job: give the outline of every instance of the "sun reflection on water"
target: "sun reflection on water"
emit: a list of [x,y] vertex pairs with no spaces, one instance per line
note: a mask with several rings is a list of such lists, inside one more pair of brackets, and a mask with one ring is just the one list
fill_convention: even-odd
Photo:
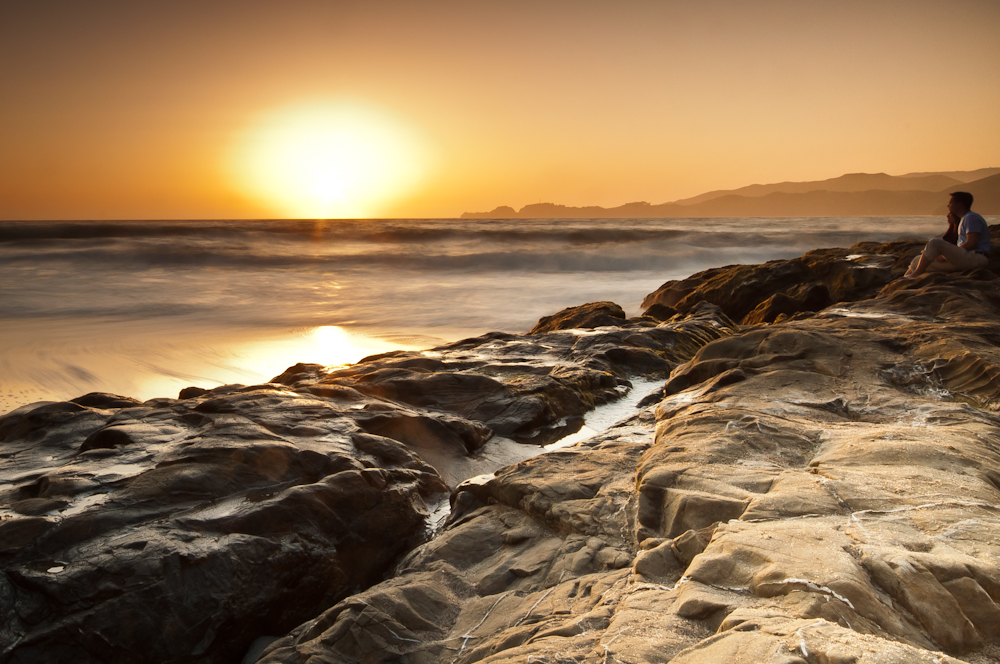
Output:
[[321,326],[302,328],[250,328],[235,326],[200,326],[180,323],[172,325],[163,321],[76,320],[61,326],[50,321],[14,321],[0,334],[0,356],[6,358],[0,382],[0,415],[31,402],[68,400],[90,392],[107,392],[136,398],[143,401],[157,397],[176,397],[183,388],[193,386],[209,389],[227,384],[255,385],[267,382],[298,362],[332,366],[355,363],[365,357],[393,350],[419,350],[443,343],[444,339],[418,335],[383,338],[366,330],[365,335],[340,326]]
[[352,333],[342,326],[321,326],[300,330],[293,334],[254,340],[234,347],[233,352],[236,363],[270,378],[278,375],[291,366],[298,363],[307,363],[328,366],[337,366],[355,363],[365,357],[394,350],[417,350],[417,346],[409,345],[374,337]]

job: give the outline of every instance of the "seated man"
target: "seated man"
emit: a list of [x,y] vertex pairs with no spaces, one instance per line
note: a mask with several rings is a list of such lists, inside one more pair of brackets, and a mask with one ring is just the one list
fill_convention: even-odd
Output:
[[954,245],[941,238],[936,238],[929,241],[921,254],[911,265],[904,277],[909,278],[918,276],[927,271],[945,272],[977,269],[987,265],[990,248],[990,235],[986,222],[980,214],[970,211],[973,200],[972,194],[965,192],[954,192],[948,205],[949,213],[961,218],[958,230],[958,244]]

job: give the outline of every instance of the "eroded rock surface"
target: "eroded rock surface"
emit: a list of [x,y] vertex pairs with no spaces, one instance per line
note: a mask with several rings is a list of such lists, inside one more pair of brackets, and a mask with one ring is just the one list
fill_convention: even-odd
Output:
[[22,407],[0,420],[4,460],[3,517],[0,521],[0,596],[2,660],[6,662],[66,661],[237,661],[255,637],[297,625],[324,605],[381,579],[387,565],[421,538],[427,513],[424,501],[447,489],[437,472],[397,441],[368,435],[342,417],[336,404],[269,385],[243,389],[215,390],[197,399],[121,404],[121,400],[96,394],[71,402]]
[[[527,335],[489,334],[422,353],[388,353],[340,369],[298,364],[265,385],[183,390],[179,399],[136,400],[100,394],[24,407],[0,419],[0,662],[235,662],[258,636],[282,636],[261,655],[261,662],[471,662],[880,663],[1000,662],[1000,278],[993,269],[890,282],[920,247],[918,242],[813,252],[798,260],[709,271],[657,291],[648,316],[627,320],[606,302],[562,311]],[[541,445],[577,428],[588,409],[621,396],[636,375],[663,378],[664,386],[637,414],[574,446],[527,459]],[[450,520],[435,538],[426,539],[431,504],[454,487]]]
[[620,326],[626,319],[626,315],[621,306],[611,302],[596,302],[565,309],[551,316],[543,317],[528,334],[535,334],[566,329],[587,329],[605,326]]
[[629,389],[629,375],[665,376],[704,344],[735,332],[733,324],[714,307],[705,306],[683,321],[658,325],[654,320],[622,321],[616,327],[564,330],[527,336],[492,334],[421,353],[390,353],[330,371],[316,365],[295,365],[267,385],[185,389],[178,399],[156,399],[142,403],[116,395],[90,394],[69,402],[32,404],[0,417],[0,662],[238,662],[256,637],[284,634],[348,596],[381,581],[390,566],[427,536],[429,503],[446,498],[450,484],[537,453],[537,446],[573,429],[595,405],[619,398]]
[[[835,303],[858,301],[875,297],[882,288],[905,272],[911,261],[923,248],[924,242],[902,240],[888,243],[862,242],[850,248],[817,249],[795,259],[770,261],[763,264],[720,267],[701,272],[682,280],[669,281],[645,298],[642,305],[647,314],[663,319],[669,318],[668,312],[686,313],[701,302],[710,302],[720,307],[732,320],[750,325],[773,322],[822,310]],[[993,250],[988,269],[994,273],[1000,273],[1000,250]],[[993,238],[1000,234],[1000,224],[990,227]]]
[[404,558],[393,578],[348,598],[271,645],[260,661],[270,664],[317,662],[520,662],[827,663],[1000,662],[1000,277],[986,270],[969,274],[933,275],[889,285],[878,297],[840,303],[808,318],[750,329],[709,343],[673,372],[659,401],[603,434],[565,450],[536,457],[458,487],[448,528]]

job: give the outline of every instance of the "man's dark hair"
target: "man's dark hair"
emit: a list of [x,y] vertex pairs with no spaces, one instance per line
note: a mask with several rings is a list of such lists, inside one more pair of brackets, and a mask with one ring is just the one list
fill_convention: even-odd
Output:
[[958,191],[951,193],[951,198],[957,201],[967,209],[971,210],[974,198],[971,193]]

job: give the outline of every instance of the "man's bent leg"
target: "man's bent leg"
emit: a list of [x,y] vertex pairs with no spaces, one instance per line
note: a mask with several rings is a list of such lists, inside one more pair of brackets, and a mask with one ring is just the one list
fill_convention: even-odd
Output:
[[940,255],[939,257],[928,265],[925,272],[947,272],[958,271],[961,269],[956,267],[949,261]]
[[[906,276],[917,276],[927,271],[942,272],[968,270],[984,267],[988,262],[986,256],[962,248],[952,244],[940,238],[935,238],[928,242],[916,265],[911,267]],[[938,256],[943,256],[947,262],[937,261]]]
[[945,257],[949,263],[953,266],[952,271],[958,271],[971,270],[986,266],[988,263],[988,259],[985,255],[953,245],[942,240],[932,240],[932,242],[940,241],[943,246],[938,246],[938,254]]
[[[934,260],[929,262],[925,271],[929,272],[952,271],[956,270],[943,256],[939,256]],[[910,276],[915,272],[923,254],[919,253],[913,258],[905,274]]]

